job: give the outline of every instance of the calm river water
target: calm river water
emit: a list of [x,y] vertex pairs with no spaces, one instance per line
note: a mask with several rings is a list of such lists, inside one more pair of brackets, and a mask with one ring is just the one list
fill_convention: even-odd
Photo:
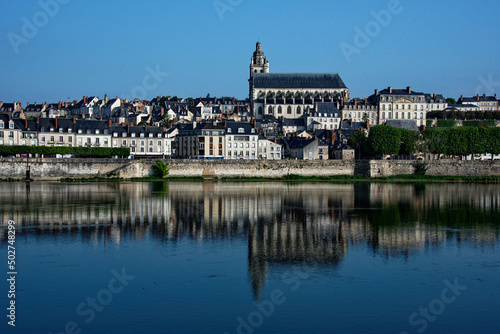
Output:
[[4,278],[1,284],[1,333],[280,333],[498,333],[500,329],[500,185],[455,184],[417,185],[379,184],[170,182],[166,183],[70,184],[55,183],[0,184],[0,240],[2,276],[7,277],[8,220],[16,221],[15,329],[8,325],[9,285]]

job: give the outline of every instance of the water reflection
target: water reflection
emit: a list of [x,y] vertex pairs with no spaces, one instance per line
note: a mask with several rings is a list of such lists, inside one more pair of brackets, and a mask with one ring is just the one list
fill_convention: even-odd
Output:
[[[466,243],[475,247],[491,247],[499,241],[498,224],[500,220],[500,186],[471,184],[404,185],[396,184],[355,184],[222,183],[217,182],[187,183],[158,183],[84,184],[36,183],[27,186],[23,184],[0,184],[0,218],[4,227],[10,218],[23,228],[20,232],[26,240],[53,239],[56,243],[62,234],[73,241],[97,245],[119,245],[124,239],[138,241],[149,238],[157,241],[159,245],[185,238],[206,242],[240,239],[248,243],[249,279],[256,299],[265,284],[269,266],[280,265],[326,263],[333,267],[338,267],[352,246],[364,244],[377,256],[407,259],[413,253],[428,249],[437,249],[446,245]],[[6,247],[7,235],[5,230],[0,235],[0,244]]]

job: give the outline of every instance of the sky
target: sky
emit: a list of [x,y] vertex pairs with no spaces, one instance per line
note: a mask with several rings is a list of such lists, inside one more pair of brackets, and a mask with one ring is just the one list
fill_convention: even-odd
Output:
[[500,94],[500,44],[497,39],[500,31],[500,2],[493,0],[463,1],[399,0],[312,0],[308,1],[280,0],[188,0],[184,1],[156,0],[143,1],[69,0],[12,1],[2,0],[0,19],[0,101],[7,102],[37,103],[79,100],[84,96],[112,97],[149,99],[166,95],[183,97],[230,96],[243,99],[248,97],[249,63],[257,41],[261,42],[272,73],[339,73],[353,97],[369,97],[375,89],[412,87],[414,91],[442,94],[447,97]]

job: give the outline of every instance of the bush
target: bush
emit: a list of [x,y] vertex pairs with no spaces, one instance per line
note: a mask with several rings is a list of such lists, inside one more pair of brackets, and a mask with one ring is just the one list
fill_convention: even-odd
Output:
[[0,148],[0,156],[4,156],[22,154],[30,154],[53,155],[74,155],[78,157],[88,158],[93,157],[100,158],[118,156],[126,156],[130,155],[130,148],[114,148],[92,147],[59,147],[37,146],[10,146],[2,145]]
[[420,160],[415,163],[415,175],[425,175],[428,169],[428,164]]
[[155,177],[162,178],[163,178],[168,175],[169,171],[169,164],[164,162],[160,160],[158,160],[154,166],[153,164],[153,170]]

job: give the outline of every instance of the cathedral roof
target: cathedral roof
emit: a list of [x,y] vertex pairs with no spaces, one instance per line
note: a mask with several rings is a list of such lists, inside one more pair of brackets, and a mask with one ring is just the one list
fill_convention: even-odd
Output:
[[255,73],[253,81],[255,89],[256,88],[306,89],[342,89],[347,88],[338,74],[336,73],[304,74],[302,73]]

